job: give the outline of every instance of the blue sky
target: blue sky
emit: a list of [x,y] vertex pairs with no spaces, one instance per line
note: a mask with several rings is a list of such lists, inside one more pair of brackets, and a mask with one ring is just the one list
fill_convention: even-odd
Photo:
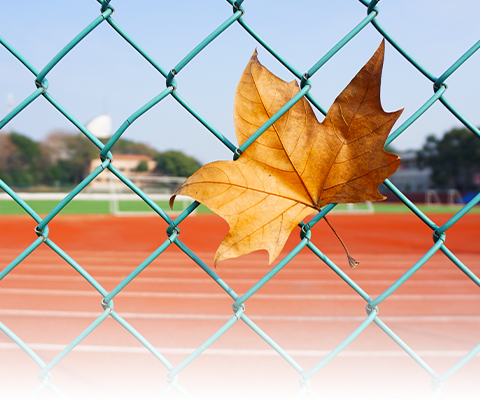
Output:
[[[104,21],[47,74],[50,93],[84,125],[97,115],[107,112],[112,116],[114,131],[133,113],[165,88],[165,79]],[[366,7],[357,0],[320,1],[306,0],[288,1],[244,0],[245,20],[268,42],[300,71],[307,71],[366,15]],[[406,49],[434,75],[439,76],[480,39],[480,3],[476,0],[441,1],[413,0],[382,0],[378,6],[380,13],[377,20]],[[294,76],[256,42],[239,24],[235,23],[184,68],[176,78],[179,94],[236,145],[233,123],[234,92],[242,72],[254,49],[258,47],[260,62],[287,82],[293,80]],[[115,11],[112,18],[161,65],[169,71],[199,43],[233,13],[230,4],[223,0],[138,2],[123,0],[111,0]],[[65,1],[54,0],[40,1],[27,0],[22,2],[5,1],[0,4],[0,35],[40,70],[74,37],[98,16],[100,6],[95,0]],[[232,158],[231,152],[202,126],[171,97],[167,97],[129,127],[123,137],[145,142],[159,150],[179,149],[203,162]],[[312,93],[326,109],[378,47],[383,37],[370,24],[314,75]],[[386,111],[405,109],[395,129],[433,95],[432,84],[387,43],[382,86],[382,104]],[[475,125],[480,126],[479,102],[480,82],[478,75],[480,52],[478,52],[447,80],[448,90],[444,96]],[[39,140],[56,130],[75,133],[77,129],[41,96],[12,121],[9,128]],[[0,46],[0,117],[6,115],[8,94],[12,94],[15,106],[35,90],[33,75],[4,48]],[[392,144],[396,149],[420,148],[428,134],[440,135],[461,123],[438,102]]]

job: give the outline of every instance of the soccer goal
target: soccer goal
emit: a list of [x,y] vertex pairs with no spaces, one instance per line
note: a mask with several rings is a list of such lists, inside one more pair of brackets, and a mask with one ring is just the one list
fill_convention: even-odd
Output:
[[438,190],[430,189],[426,191],[425,196],[425,205],[427,206],[440,205],[442,204]]
[[366,200],[366,202],[339,204],[330,212],[333,213],[348,213],[355,214],[359,213],[361,214],[365,213],[369,214],[376,213],[372,202]]
[[[134,183],[169,215],[178,215],[190,205],[194,200],[189,197],[181,195],[177,196],[172,210],[169,205],[169,201],[176,188],[186,179],[182,177],[148,176],[129,176],[128,178]],[[108,191],[109,207],[110,213],[119,216],[146,215],[152,215],[156,213],[149,206],[127,187],[111,174],[108,181]]]
[[426,206],[432,206],[445,204],[449,206],[454,206],[463,203],[462,196],[460,192],[456,189],[438,190],[434,189],[430,189],[426,191],[425,198],[425,202]]
[[454,189],[449,189],[447,193],[447,199],[448,205],[452,206],[458,204],[462,204],[463,202],[462,196],[460,192],[458,190]]

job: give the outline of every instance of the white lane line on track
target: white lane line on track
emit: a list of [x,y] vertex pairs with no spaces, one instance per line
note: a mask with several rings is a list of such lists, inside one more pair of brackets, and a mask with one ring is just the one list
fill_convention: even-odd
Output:
[[[87,281],[80,275],[52,275],[30,274],[9,274],[7,278],[10,280],[27,281],[43,281],[50,282],[54,281],[67,282],[83,282]],[[185,277],[181,278],[157,277],[143,277],[134,278],[135,283],[155,283],[206,284],[214,284],[213,280],[209,278],[191,278]],[[276,278],[273,284],[282,284],[286,283],[290,285],[301,284],[313,285],[345,285],[344,281],[340,279],[282,279]],[[416,280],[407,282],[407,285],[414,286],[459,286],[472,284],[471,280],[466,277],[464,280]],[[367,285],[390,286],[394,280],[358,279],[356,280],[357,284]],[[125,278],[121,276],[94,276],[98,282],[110,282],[119,283]],[[252,285],[258,282],[256,279],[231,278],[225,280],[229,283],[244,284],[248,284]]]
[[[70,250],[69,253],[73,256],[80,256],[86,260],[96,261],[101,260],[110,261],[112,257],[119,257],[122,259],[128,258],[130,259],[141,258],[150,253],[146,250],[141,251],[95,250]],[[404,259],[419,259],[419,253],[355,253],[358,259],[368,260],[372,259],[376,261],[386,262]],[[265,256],[251,254],[242,261],[231,261],[229,265],[244,265],[244,263],[260,263],[264,264],[269,259]],[[162,254],[162,259],[167,260],[178,260],[180,258],[189,259],[182,251],[169,251]],[[294,260],[305,261],[318,261],[318,257],[312,253],[301,253],[296,256]],[[0,248],[0,254],[5,255],[17,255],[23,252],[25,248]],[[50,250],[44,249],[40,249],[34,254],[54,260],[57,258]],[[194,252],[201,258],[213,258],[216,250],[208,251],[203,251],[199,250]],[[345,253],[337,253],[333,252],[328,254],[328,258],[345,258]],[[473,258],[477,257],[476,253],[466,252],[461,254]],[[289,254],[283,253],[278,258],[283,258]],[[32,220],[33,225],[33,229],[37,223]],[[159,246],[163,241],[161,239]]]
[[[223,321],[228,320],[233,316],[226,314],[180,314],[156,313],[117,312],[125,319],[166,320],[174,320]],[[9,309],[0,309],[0,317],[33,317],[56,318],[97,318],[102,312],[69,311],[47,310],[31,310]],[[306,322],[363,322],[367,316],[297,316],[279,315],[275,316],[265,315],[248,315],[249,318],[255,321],[283,321]],[[480,322],[480,316],[471,315],[467,316],[401,316],[379,315],[382,321],[391,322],[419,322],[423,323],[430,322],[438,323],[465,322]]]
[[[394,264],[404,268],[391,268],[392,264],[388,263],[376,263],[366,262],[362,263],[362,269],[355,271],[355,275],[358,279],[361,276],[381,276],[392,275],[399,276],[405,273],[416,261],[401,261]],[[128,265],[125,265],[125,261],[121,261],[121,257],[117,257],[121,263],[117,265],[111,265],[111,261],[104,265],[85,263],[80,264],[91,273],[95,271],[104,272],[109,272],[130,273],[142,260],[135,261]],[[422,268],[416,275],[431,277],[435,277],[454,274],[458,273],[458,269],[452,262],[446,261],[442,263],[435,263],[435,271],[429,267]],[[152,273],[185,273],[202,272],[200,268],[195,266],[164,266],[154,262],[146,269]],[[266,268],[264,263],[254,268],[249,268],[244,266],[238,267],[221,267],[222,273],[227,274],[232,273],[246,275],[252,275],[257,276],[260,272],[265,274],[270,271]],[[321,269],[325,269],[324,265],[315,266],[315,268],[301,268],[306,265],[301,263],[301,267],[286,266],[281,272],[288,274],[303,275],[319,275]],[[67,263],[61,264],[47,264],[39,263],[33,264],[22,262],[21,265],[22,269],[29,269],[37,271],[53,270],[64,271],[69,267]],[[480,273],[476,266],[470,266],[478,263],[478,256],[476,261],[469,262],[462,260],[478,277]],[[9,264],[13,258],[0,262],[0,266],[5,266]],[[379,267],[376,269],[368,268],[371,265]],[[351,272],[351,269],[345,269],[344,272]],[[440,268],[440,265],[448,267],[449,268]],[[254,264],[245,263],[250,266]]]
[[[136,265],[145,259],[151,252],[147,251],[141,252],[108,251],[104,252],[87,250],[83,251],[69,250],[69,255],[83,265],[100,268],[104,267],[113,268],[126,268],[131,265]],[[396,271],[408,264],[414,264],[424,254],[423,252],[412,254],[397,253],[363,254],[355,253],[355,257],[361,262],[362,271],[370,265],[383,268],[381,269],[368,270],[373,273],[388,270]],[[197,268],[185,254],[168,252],[161,254],[150,266],[157,269],[188,269]],[[39,268],[66,267],[66,262],[59,263],[59,258],[50,251],[36,250],[27,263],[26,261],[21,265],[30,268]],[[236,261],[231,260],[219,269],[223,271],[239,270],[250,272],[257,272],[261,268],[267,269],[268,257],[251,258]],[[318,271],[318,267],[325,267],[322,261],[316,256],[312,254],[298,254],[290,264],[298,265],[295,270],[310,272]],[[7,264],[25,250],[0,249],[0,265]],[[435,266],[426,267],[428,271],[435,272],[441,267],[453,267],[453,263],[438,254],[429,261],[435,261]],[[455,253],[467,265],[474,264],[478,268],[478,253]],[[197,250],[196,255],[208,264],[213,262],[214,251],[205,253]],[[326,256],[332,260],[346,263],[345,254],[330,253]],[[283,258],[287,255],[281,254],[278,258]],[[289,269],[289,265],[282,270]],[[313,265],[310,269],[309,265]]]
[[[143,347],[114,346],[94,345],[78,345],[72,350],[73,352],[108,353],[121,353],[144,354],[152,353]],[[262,357],[275,356],[279,355],[274,349],[219,349],[209,348],[202,352],[203,355],[236,356],[258,356]],[[337,357],[357,357],[361,358],[370,357],[410,357],[407,353],[401,350],[382,350],[348,351],[343,350]],[[446,357],[459,358],[464,356],[470,351],[466,350],[421,350],[415,352],[422,357]],[[291,357],[326,357],[331,351],[325,350],[285,350]],[[59,352],[65,349],[68,345],[58,344],[32,344],[29,345],[33,351],[50,351]],[[156,348],[160,353],[168,355],[191,355],[196,349],[192,348]],[[0,350],[21,350],[19,346],[14,343],[0,343]],[[476,357],[480,357],[477,353]]]
[[[127,251],[123,250],[84,250],[72,249],[67,252],[73,257],[79,257],[86,261],[99,261],[108,263],[114,257],[122,259],[135,259],[144,258],[154,250]],[[373,261],[384,263],[409,260],[417,260],[425,253],[421,251],[416,252],[396,253],[395,252],[367,253],[355,252],[355,256],[360,260]],[[228,263],[228,267],[247,265],[254,263],[265,264],[268,260],[267,254],[251,254],[242,260],[232,261]],[[174,251],[173,249],[162,253],[161,260],[168,261],[183,259],[186,261],[190,258],[180,251]],[[311,252],[299,253],[295,258],[296,261],[303,262],[319,261],[318,257]],[[38,249],[35,253],[36,256],[46,258],[50,261],[58,261],[58,257],[48,249]],[[16,256],[23,252],[25,248],[6,248],[0,247],[0,254],[4,256],[8,256],[12,255]],[[211,251],[194,250],[196,255],[203,259],[213,259],[215,252],[215,248]],[[345,252],[332,252],[325,255],[331,259],[341,259],[345,258]],[[457,252],[466,258],[474,260],[478,259],[478,252]],[[442,254],[438,254],[432,258],[442,260]],[[283,252],[278,258],[283,258],[289,254]],[[164,239],[159,239],[159,246],[166,238]],[[33,221],[32,229],[38,224]]]
[[[231,299],[226,293],[203,293],[171,292],[122,291],[116,297],[144,298],[177,299]],[[68,290],[46,289],[33,289],[7,288],[5,289],[0,289],[0,295],[18,295],[41,296],[52,296],[97,297],[102,297],[96,290]],[[309,300],[342,301],[362,301],[361,297],[353,294],[346,295],[338,294],[270,294],[262,293],[252,296],[253,299],[275,300]],[[394,294],[388,297],[388,300],[415,301],[480,301],[480,294]]]

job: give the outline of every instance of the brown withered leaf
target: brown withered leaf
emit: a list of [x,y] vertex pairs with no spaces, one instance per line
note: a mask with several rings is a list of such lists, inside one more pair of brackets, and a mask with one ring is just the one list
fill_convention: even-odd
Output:
[[[378,186],[398,168],[400,157],[385,152],[383,148],[390,130],[402,111],[385,113],[380,104],[380,87],[384,53],[383,41],[375,54],[335,100],[323,122],[319,123],[308,101],[304,97],[299,101],[243,153],[237,161],[220,161],[207,164],[187,179],[176,193],[189,196],[205,205],[228,222],[230,229],[215,255],[215,263],[262,249],[269,251],[269,264],[279,255],[291,231],[308,215],[331,203],[352,203],[364,201],[378,201],[386,198],[378,192]],[[238,143],[242,144],[300,90],[296,81],[288,83],[275,76],[259,63],[256,51],[244,71],[235,94],[234,120]],[[175,195],[169,200],[172,206]]]

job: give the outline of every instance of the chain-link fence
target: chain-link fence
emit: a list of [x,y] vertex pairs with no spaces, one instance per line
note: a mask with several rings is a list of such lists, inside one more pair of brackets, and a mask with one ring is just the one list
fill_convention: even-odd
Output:
[[[480,48],[480,40],[439,77],[433,75],[401,46],[377,20],[381,9],[377,5],[378,1],[359,0],[365,5],[366,16],[328,52],[305,73],[297,69],[293,61],[287,60],[279,53],[249,25],[247,16],[248,6],[241,1],[228,0],[232,8],[232,15],[193,49],[173,68],[167,68],[149,54],[112,19],[113,7],[105,0],[101,4],[100,15],[73,39],[50,61],[39,70],[1,36],[0,42],[35,78],[36,89],[0,121],[0,129],[43,96],[56,110],[64,116],[94,144],[98,147],[100,160],[97,168],[87,177],[45,217],[41,217],[4,182],[0,180],[0,187],[27,212],[35,222],[34,227],[38,238],[1,271],[0,280],[4,279],[28,256],[44,243],[69,264],[96,290],[102,301],[103,310],[87,328],[51,361],[46,362],[8,327],[0,322],[0,329],[41,367],[38,376],[40,384],[33,394],[41,393],[44,388],[49,388],[59,395],[64,395],[51,379],[51,372],[60,361],[78,345],[109,316],[129,331],[169,371],[163,395],[176,391],[190,398],[179,377],[182,371],[240,319],[298,372],[300,381],[299,396],[306,394],[317,398],[308,381],[371,325],[376,325],[429,374],[436,394],[442,394],[442,384],[480,351],[480,343],[444,373],[437,373],[382,320],[378,307],[428,261],[437,252],[443,253],[450,261],[479,287],[480,279],[446,247],[445,240],[447,231],[480,201],[480,193],[443,225],[438,226],[388,180],[384,184],[432,231],[433,247],[379,296],[374,298],[368,294],[321,251],[311,240],[311,232],[315,230],[315,225],[336,206],[330,204],[308,222],[300,224],[302,237],[299,243],[257,283],[242,295],[237,294],[224,280],[182,242],[180,231],[182,224],[199,205],[195,202],[173,219],[121,172],[117,169],[110,150],[115,143],[137,119],[153,107],[162,107],[162,101],[171,96],[214,136],[237,157],[248,146],[248,142],[238,148],[190,105],[177,88],[177,78],[181,77],[182,69],[213,41],[234,24],[239,24],[265,49],[279,61],[300,82],[309,83],[301,93],[325,116],[327,110],[311,93],[309,80],[347,43],[371,23],[378,31],[379,39],[383,37],[433,85],[433,95],[413,114],[389,136],[386,145],[390,144],[414,123],[423,113],[439,102],[476,136],[480,138],[480,131],[455,108],[446,98],[448,78]],[[313,367],[303,367],[252,320],[244,311],[249,299],[281,270],[304,248],[308,249],[350,286],[366,304],[367,316],[361,324]],[[107,168],[128,187],[169,225],[164,243],[110,292],[106,291],[95,278],[49,238],[49,224],[69,202]],[[233,315],[209,339],[178,365],[174,365],[116,311],[113,304],[115,297],[145,269],[167,249],[175,245],[233,299]],[[48,73],[59,63],[88,35],[101,24],[107,24],[142,56],[166,81],[165,89],[125,120],[105,145],[98,139],[49,93]]]

